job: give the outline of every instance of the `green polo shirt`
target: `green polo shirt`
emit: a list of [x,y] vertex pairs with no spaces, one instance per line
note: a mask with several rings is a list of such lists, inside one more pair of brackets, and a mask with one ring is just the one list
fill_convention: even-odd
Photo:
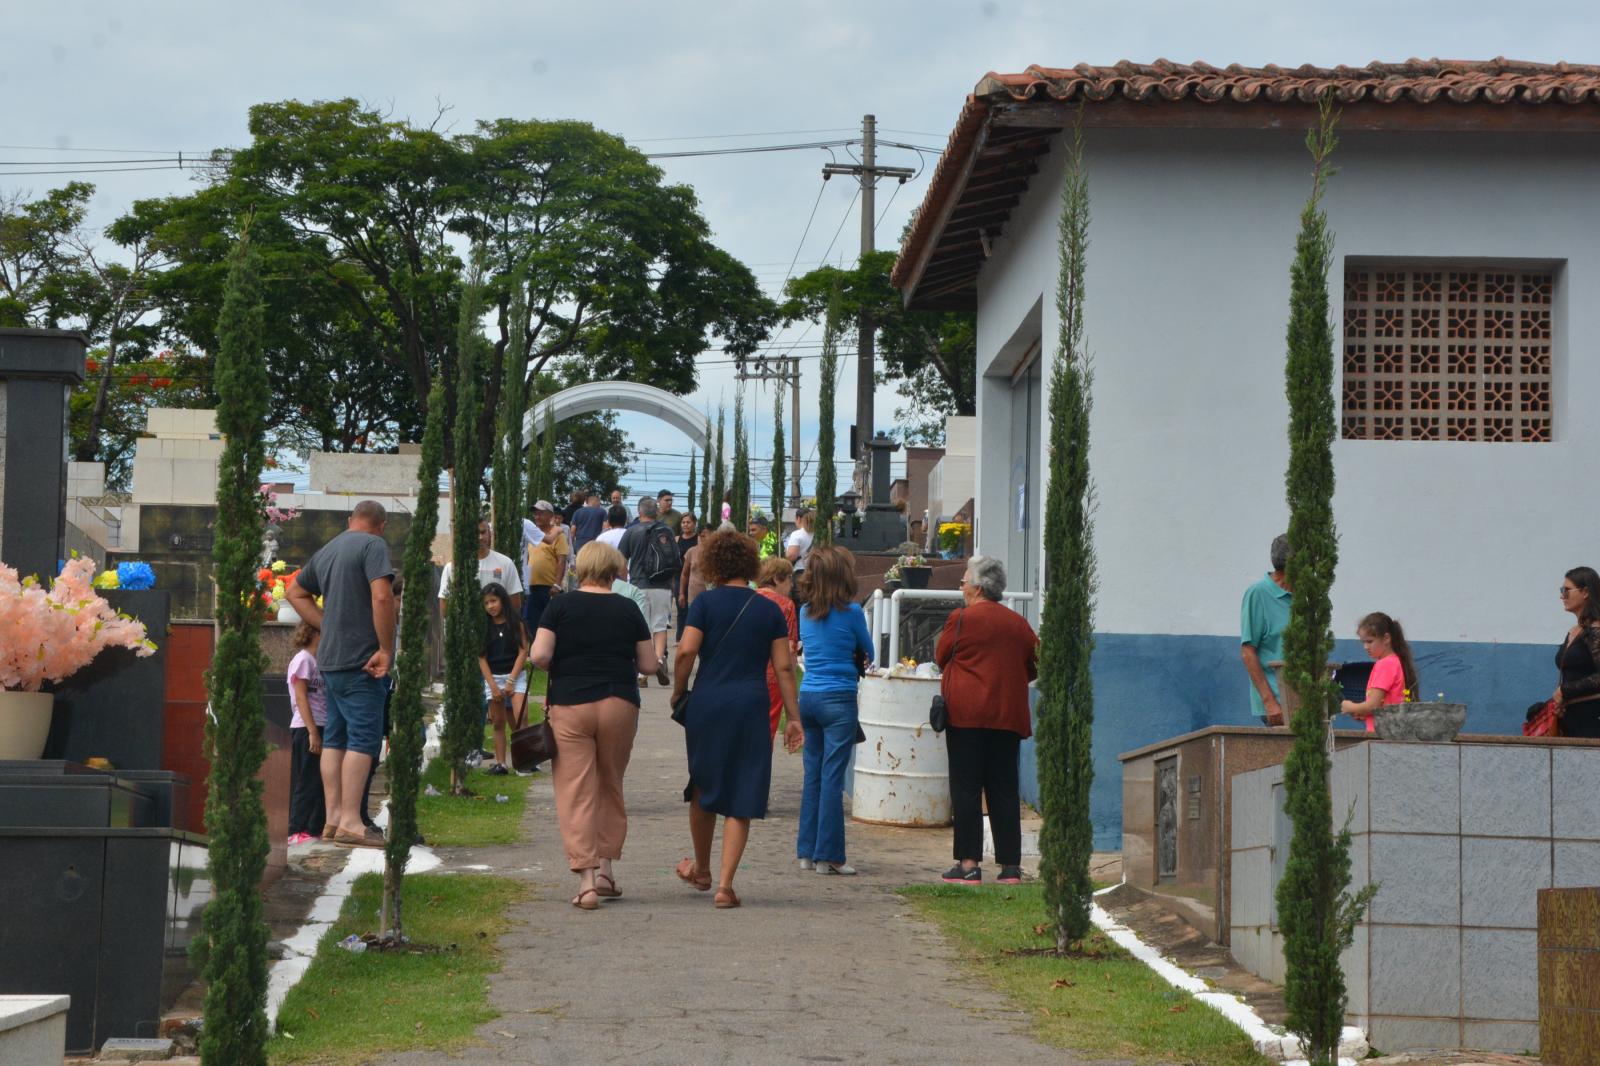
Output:
[[[1292,594],[1277,584],[1269,573],[1246,589],[1241,606],[1241,646],[1248,645],[1256,648],[1273,695],[1281,699],[1276,672],[1267,665],[1283,659],[1283,634],[1289,619]],[[1256,716],[1265,718],[1266,712],[1261,696],[1252,682],[1250,692],[1252,711]]]

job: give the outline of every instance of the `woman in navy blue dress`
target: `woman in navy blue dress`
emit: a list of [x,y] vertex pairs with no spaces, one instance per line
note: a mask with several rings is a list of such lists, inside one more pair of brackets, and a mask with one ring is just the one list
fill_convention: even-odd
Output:
[[723,849],[715,906],[724,909],[741,905],[731,885],[748,838],[750,819],[766,817],[771,777],[771,754],[766,679],[769,662],[775,670],[789,723],[785,739],[791,753],[799,748],[803,738],[797,712],[794,662],[783,612],[749,587],[758,570],[758,547],[747,535],[731,530],[702,538],[697,553],[709,589],[693,601],[677,648],[673,703],[682,698],[698,658],[701,666],[688,699],[685,726],[690,778],[684,797],[689,803],[694,855],[679,862],[677,876],[702,892],[711,889],[710,855],[717,814],[724,816]]

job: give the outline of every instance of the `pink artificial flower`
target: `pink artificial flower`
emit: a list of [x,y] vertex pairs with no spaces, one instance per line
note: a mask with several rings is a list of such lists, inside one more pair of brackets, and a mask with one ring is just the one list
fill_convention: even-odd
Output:
[[92,586],[94,567],[92,559],[81,557],[70,560],[47,592],[35,577],[20,580],[16,569],[0,564],[0,690],[38,691],[44,682],[64,680],[89,663],[106,647],[129,647],[142,657],[152,654],[156,646],[147,639],[145,624],[113,610]]

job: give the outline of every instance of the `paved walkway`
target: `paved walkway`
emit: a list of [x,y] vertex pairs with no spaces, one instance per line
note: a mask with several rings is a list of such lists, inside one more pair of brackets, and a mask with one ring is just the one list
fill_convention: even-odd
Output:
[[624,897],[589,913],[570,906],[575,884],[561,853],[548,777],[537,780],[529,795],[523,846],[446,852],[447,866],[481,865],[531,883],[530,897],[512,910],[512,928],[502,941],[504,969],[494,980],[490,1000],[503,1014],[479,1032],[485,1045],[456,1056],[412,1052],[385,1060],[397,1064],[480,1062],[700,1066],[793,1062],[904,1064],[944,1061],[998,1062],[1013,1066],[1076,1062],[1070,1054],[1038,1044],[1028,1034],[1028,1019],[956,964],[950,947],[892,893],[898,886],[926,880],[949,865],[949,832],[847,825],[847,852],[860,877],[825,877],[799,871],[792,857],[802,771],[799,757],[776,752],[771,817],[755,824],[736,886],[745,906],[728,912],[713,909],[711,893],[697,893],[677,880],[671,869],[690,849],[682,788],[686,775],[681,730],[669,720],[664,689],[645,690],[644,715],[626,782],[631,824],[626,856],[615,868]]

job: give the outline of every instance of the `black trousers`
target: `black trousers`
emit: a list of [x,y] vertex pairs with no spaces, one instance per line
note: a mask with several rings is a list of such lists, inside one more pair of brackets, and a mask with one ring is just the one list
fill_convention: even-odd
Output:
[[1021,850],[1020,806],[1018,775],[1020,735],[1006,730],[979,728],[959,728],[951,726],[946,732],[954,831],[954,858],[958,861],[969,859],[981,862],[983,851],[982,815],[986,798],[997,863],[1002,866],[1020,866]]
[[322,833],[326,819],[322,781],[320,771],[320,755],[311,753],[309,745],[309,730],[303,727],[291,729],[291,792],[289,826],[289,835],[305,832],[317,837]]

